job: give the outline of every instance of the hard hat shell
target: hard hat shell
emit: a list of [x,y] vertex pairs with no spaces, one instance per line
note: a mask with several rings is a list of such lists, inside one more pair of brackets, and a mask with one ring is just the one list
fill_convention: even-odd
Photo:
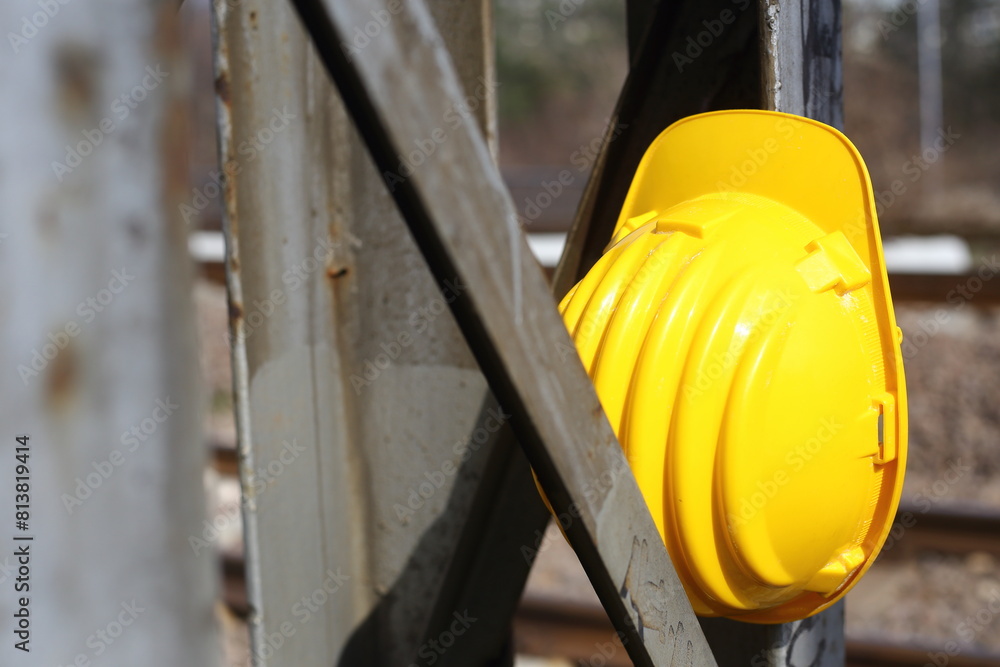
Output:
[[769,111],[720,111],[689,117],[670,126],[651,144],[636,173],[607,252],[563,300],[560,309],[696,612],[764,623],[788,622],[819,612],[841,598],[871,564],[889,532],[902,486],[906,447],[906,405],[899,332],[892,309],[869,176],[858,151],[840,131],[805,118]]

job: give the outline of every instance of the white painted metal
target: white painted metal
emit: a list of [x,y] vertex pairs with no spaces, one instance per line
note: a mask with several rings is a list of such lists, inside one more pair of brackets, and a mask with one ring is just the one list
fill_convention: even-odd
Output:
[[[178,47],[175,3],[119,0],[98,3],[9,0],[0,4],[0,21],[5,33],[0,62],[0,301],[0,638],[0,665],[212,665],[217,657],[213,634],[214,557],[208,552],[196,556],[188,541],[204,531],[202,401],[198,388],[186,232],[177,209],[186,188],[182,93],[186,79],[184,55]],[[30,434],[30,518],[27,532],[14,529],[15,435]],[[13,619],[15,595],[30,597],[31,633],[30,654],[14,649]],[[13,556],[12,534],[31,535],[29,592],[14,593],[19,564]]]

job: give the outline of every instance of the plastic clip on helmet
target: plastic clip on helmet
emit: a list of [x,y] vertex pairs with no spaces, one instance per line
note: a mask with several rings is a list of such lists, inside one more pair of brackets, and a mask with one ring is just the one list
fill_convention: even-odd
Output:
[[608,250],[564,299],[560,309],[696,612],[764,623],[795,621],[822,610],[841,598],[871,564],[889,532],[902,486],[906,446],[905,394],[899,333],[891,305],[869,176],[858,151],[842,133],[819,122],[774,111],[725,111],[692,116],[667,128],[648,149],[633,180]]

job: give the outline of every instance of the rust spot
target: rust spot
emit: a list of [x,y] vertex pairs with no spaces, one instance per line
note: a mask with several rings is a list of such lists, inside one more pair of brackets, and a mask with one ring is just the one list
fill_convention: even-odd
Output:
[[243,316],[244,311],[241,304],[232,300],[228,300],[228,307],[229,317],[231,321],[236,321],[240,320]]
[[88,118],[87,122],[92,122],[97,114],[97,83],[100,77],[101,60],[100,53],[89,46],[76,42],[65,42],[58,47],[53,58],[53,68],[57,85],[59,108],[71,122],[78,122],[81,116]]
[[349,269],[347,267],[343,267],[339,269],[335,269],[331,267],[327,269],[327,276],[332,279],[340,278],[347,274]]
[[249,12],[249,20],[252,28],[256,30],[257,28],[257,12],[253,10]]
[[126,229],[129,239],[137,246],[142,246],[145,242],[147,238],[147,231],[143,226],[141,222],[138,218],[130,218],[126,224]]
[[55,241],[59,239],[57,233],[58,227],[58,216],[56,208],[52,200],[45,200],[40,203],[39,212],[39,227],[43,236],[47,240]]
[[47,370],[45,385],[45,396],[49,404],[54,408],[62,408],[68,404],[74,395],[73,390],[77,373],[77,366],[75,348],[71,339],[68,345],[55,356]]
[[226,106],[230,106],[230,85],[227,72],[223,69],[216,77],[214,83],[215,92],[218,97]]

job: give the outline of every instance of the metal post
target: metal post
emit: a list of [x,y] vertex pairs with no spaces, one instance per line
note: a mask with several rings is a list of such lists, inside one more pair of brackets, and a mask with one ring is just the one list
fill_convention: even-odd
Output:
[[[236,395],[243,477],[253,656],[257,665],[345,664],[408,665],[461,615],[477,619],[435,664],[480,664],[504,654],[511,616],[529,567],[519,552],[549,516],[534,490],[530,471],[447,306],[466,286],[459,280],[442,295],[390,198],[385,176],[372,163],[289,4],[250,0],[237,4],[219,0],[214,7],[217,36],[217,85],[222,163],[227,166],[226,216]],[[465,98],[427,132],[401,147],[391,171],[419,168],[458,125],[477,128],[491,144],[496,131],[490,3],[437,0],[428,4],[460,76]],[[374,5],[336,44],[355,61],[365,60],[394,39],[401,12]],[[305,616],[296,605],[315,590],[328,601]],[[268,465],[288,459],[288,446],[301,453],[272,476]],[[267,642],[284,627],[295,632],[274,649]],[[408,81],[409,55],[400,55],[396,71]],[[325,591],[329,571],[338,576]]]
[[[113,3],[39,3],[27,0],[0,3],[0,24],[8,27],[0,86],[4,102],[0,127],[0,282],[3,286],[0,392],[0,485],[4,519],[0,539],[2,641],[0,665],[212,665],[217,654],[213,633],[214,561],[210,547],[197,555],[190,545],[205,531],[203,402],[199,393],[187,233],[177,209],[187,191],[183,93],[186,61],[178,41],[176,3],[124,0]],[[29,653],[15,648],[15,582],[28,602],[30,630]],[[15,529],[15,489],[29,506],[24,527]],[[27,457],[15,460],[15,436],[27,436]]]

